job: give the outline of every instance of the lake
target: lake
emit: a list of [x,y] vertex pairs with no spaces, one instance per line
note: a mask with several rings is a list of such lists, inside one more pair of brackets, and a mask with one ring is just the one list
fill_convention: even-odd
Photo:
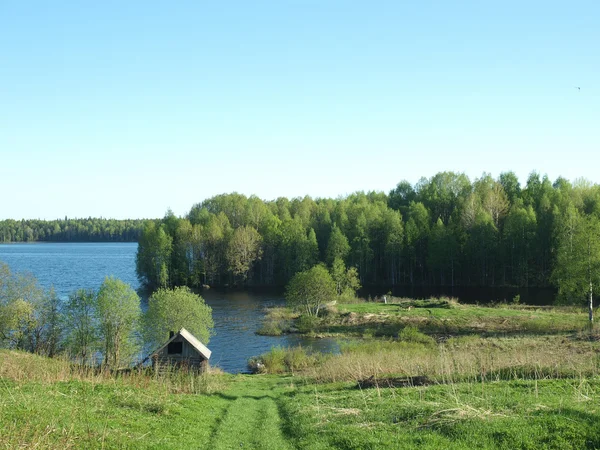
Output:
[[[29,272],[37,278],[41,286],[47,288],[53,286],[59,297],[64,300],[72,292],[81,288],[98,289],[106,276],[114,276],[138,289],[139,285],[135,271],[135,257],[138,243],[29,243],[25,244],[0,244],[0,262],[7,263],[12,272]],[[243,372],[247,370],[247,359],[267,351],[273,346],[290,346],[301,345],[311,350],[327,352],[338,351],[337,343],[331,339],[314,339],[293,335],[277,337],[259,336],[254,333],[260,326],[265,307],[284,305],[284,300],[281,294],[240,291],[226,291],[210,289],[202,292],[205,302],[212,307],[215,326],[215,334],[208,345],[212,352],[211,364],[233,373]],[[142,299],[142,307],[146,307],[146,300]]]

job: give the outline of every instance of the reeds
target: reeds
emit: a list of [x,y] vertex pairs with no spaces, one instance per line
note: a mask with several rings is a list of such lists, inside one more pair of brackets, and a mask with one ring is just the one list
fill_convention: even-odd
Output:
[[599,375],[600,369],[599,346],[593,342],[578,341],[562,336],[545,337],[493,338],[484,339],[476,337],[450,339],[436,347],[427,344],[389,341],[385,344],[379,343],[342,346],[342,354],[328,359],[307,373],[312,378],[320,382],[341,381],[356,381],[371,377],[383,377],[391,375],[424,376],[439,382],[474,380],[487,380],[487,381],[541,377],[546,378],[558,378]]
[[66,357],[48,358],[20,351],[6,350],[0,350],[0,378],[20,382],[38,382],[47,384],[51,383],[77,381],[95,384],[102,383],[113,383],[143,389],[150,389],[167,393],[210,393],[222,389],[225,385],[225,376],[220,369],[212,368],[205,372],[200,372],[187,368],[167,367],[159,371],[149,367],[142,367],[119,371],[111,371],[98,366],[76,364]]

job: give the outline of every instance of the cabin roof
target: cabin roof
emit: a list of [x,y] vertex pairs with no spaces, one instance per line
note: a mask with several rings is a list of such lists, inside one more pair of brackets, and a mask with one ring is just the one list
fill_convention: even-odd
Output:
[[192,334],[184,328],[182,328],[162,346],[151,354],[150,357],[158,353],[166,347],[173,341],[180,336],[182,337],[204,357],[208,360],[210,357],[212,352],[203,344]]

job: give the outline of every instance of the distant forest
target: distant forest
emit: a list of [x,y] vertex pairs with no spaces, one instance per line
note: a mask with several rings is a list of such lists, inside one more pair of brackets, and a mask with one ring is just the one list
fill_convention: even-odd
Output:
[[40,220],[6,220],[0,221],[0,243],[45,241],[52,242],[138,242],[145,220],[121,220],[96,218],[78,219],[70,219],[66,218],[62,220],[54,220],[50,221]]
[[136,269],[141,282],[149,288],[185,285],[192,287],[206,285],[283,286],[297,273],[321,262],[331,268],[336,261],[357,269],[362,286],[420,285],[425,286],[534,287],[565,286],[577,296],[600,275],[600,186],[583,180],[569,181],[563,178],[552,181],[533,172],[523,186],[513,172],[502,173],[496,180],[487,173],[472,181],[462,173],[442,172],[413,184],[402,180],[391,192],[358,192],[343,198],[280,198],[268,201],[235,193],[219,195],[194,205],[185,217],[177,217],[169,210],[163,219],[145,220],[85,219],[0,221],[0,242],[139,242]]
[[355,193],[344,198],[283,198],[267,201],[234,193],[215,196],[193,206],[185,218],[178,218],[169,211],[161,221],[146,222],[140,238],[137,260],[138,277],[147,287],[217,285],[284,286],[294,274],[320,262],[332,268],[334,261],[342,259],[346,267],[355,267],[364,286],[422,285],[427,286],[486,286],[546,287],[577,278],[579,283],[568,288],[579,298],[592,280],[595,253],[590,251],[597,244],[587,239],[600,229],[600,186],[581,180],[572,183],[562,178],[552,181],[533,172],[523,187],[513,172],[502,173],[497,179],[486,173],[472,182],[464,173],[442,172],[428,179],[424,178],[414,185],[402,180],[389,194],[381,192]]

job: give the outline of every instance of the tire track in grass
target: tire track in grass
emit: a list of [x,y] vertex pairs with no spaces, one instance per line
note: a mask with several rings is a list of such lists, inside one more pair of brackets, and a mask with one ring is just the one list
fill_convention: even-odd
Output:
[[293,448],[284,437],[281,431],[281,420],[276,403],[269,395],[257,396],[240,396],[232,403],[214,435],[211,447],[217,450],[224,449],[250,449],[281,450]]

